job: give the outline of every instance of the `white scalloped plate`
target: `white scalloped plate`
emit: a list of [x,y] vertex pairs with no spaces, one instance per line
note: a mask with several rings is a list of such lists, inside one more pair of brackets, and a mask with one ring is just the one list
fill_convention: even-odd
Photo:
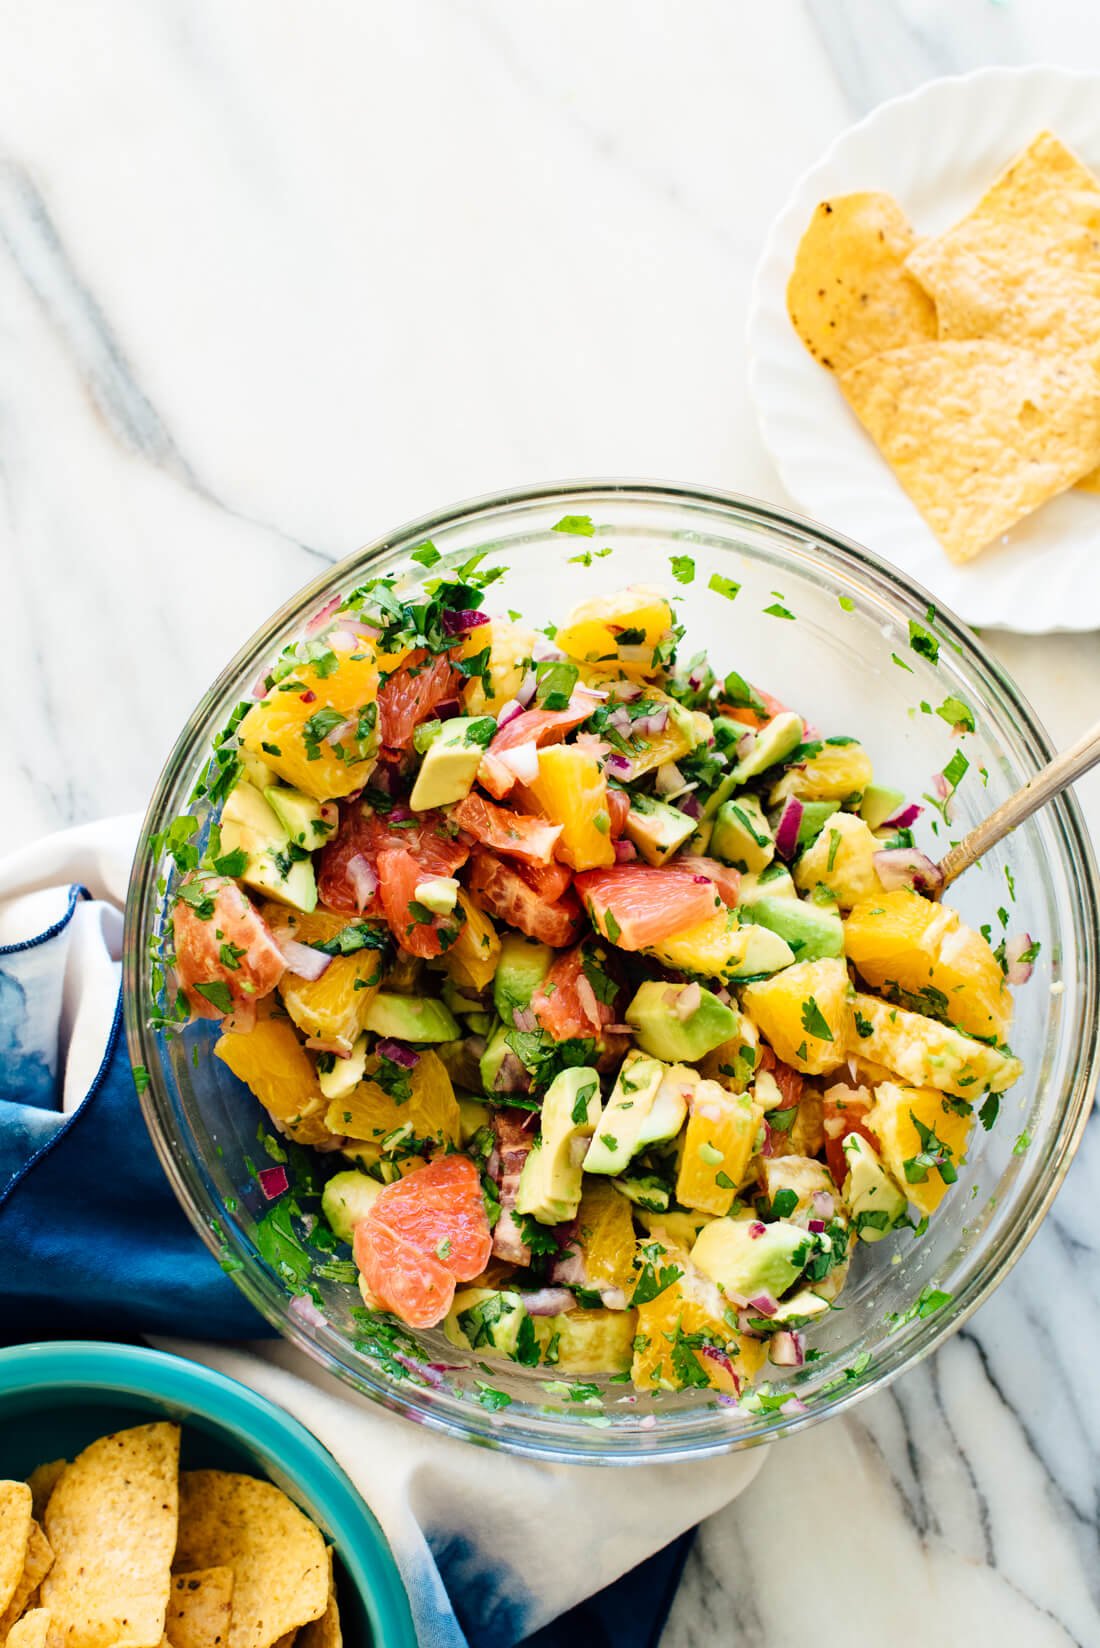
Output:
[[856,539],[918,581],[970,623],[1029,633],[1100,628],[1100,496],[1069,491],[1048,503],[966,567],[952,564],[843,400],[834,380],[806,352],[789,322],[785,293],[797,246],[815,205],[832,193],[883,189],[895,194],[919,234],[939,233],[965,213],[1005,164],[1043,128],[1050,128],[1100,174],[1100,77],[1051,68],[995,69],[936,81],[880,107],[837,139],[820,162],[804,175],[771,230],[756,273],[748,323],[749,380],[763,439],[786,488],[805,512]]

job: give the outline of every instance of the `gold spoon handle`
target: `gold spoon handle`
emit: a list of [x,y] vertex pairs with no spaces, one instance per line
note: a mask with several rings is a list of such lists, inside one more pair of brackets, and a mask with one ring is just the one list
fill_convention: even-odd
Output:
[[939,864],[945,887],[977,861],[992,847],[1049,800],[1100,762],[1100,722],[1070,748],[1060,754],[949,851]]

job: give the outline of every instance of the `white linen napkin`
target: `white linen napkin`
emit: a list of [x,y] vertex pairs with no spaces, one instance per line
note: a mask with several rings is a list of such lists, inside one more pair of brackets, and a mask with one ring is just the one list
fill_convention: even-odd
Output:
[[[341,1386],[293,1346],[277,1341],[233,1346],[171,1339],[152,1341],[161,1347],[219,1369],[292,1412],[325,1444],[352,1478],[384,1529],[403,1574],[421,1648],[507,1648],[609,1583],[744,1491],[764,1462],[763,1448],[693,1464],[605,1469],[544,1464],[460,1443],[403,1420]],[[73,884],[92,895],[73,914],[58,1003],[57,1056],[65,1111],[76,1109],[102,1062],[119,990],[122,906],[140,820],[128,815],[58,833],[0,861],[0,946],[22,943],[48,929],[67,909]]]

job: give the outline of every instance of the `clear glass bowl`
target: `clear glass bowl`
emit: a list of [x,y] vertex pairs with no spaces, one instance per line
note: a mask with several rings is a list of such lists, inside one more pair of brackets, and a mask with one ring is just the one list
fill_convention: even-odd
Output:
[[[1049,759],[1049,741],[1026,702],[968,629],[872,554],[826,529],[764,504],[730,495],[639,483],[596,482],[545,486],[456,506],[380,539],[312,582],[249,641],[207,693],[184,728],[152,798],[137,856],[127,912],[125,1018],[133,1059],[150,1073],[142,1104],[152,1137],[180,1201],[200,1234],[266,1319],[332,1373],[398,1412],[453,1435],[555,1461],[619,1463],[706,1456],[793,1433],[848,1407],[926,1355],[969,1317],[1022,1253],[1056,1194],[1083,1131],[1097,1074],[1097,875],[1076,802],[1065,795],[1042,810],[950,891],[965,920],[1000,930],[999,912],[1043,944],[1033,977],[1018,993],[1012,1044],[1026,1067],[991,1133],[976,1127],[970,1161],[923,1237],[901,1232],[857,1253],[841,1304],[810,1336],[820,1358],[793,1376],[794,1399],[751,1412],[705,1391],[649,1396],[604,1381],[602,1408],[578,1407],[544,1385],[552,1371],[466,1359],[437,1332],[393,1340],[357,1322],[358,1292],[305,1243],[320,1309],[285,1279],[286,1260],[257,1227],[268,1207],[250,1169],[267,1161],[257,1141],[259,1106],[210,1052],[215,1031],[206,1023],[169,1037],[148,1027],[157,993],[149,946],[166,912],[165,865],[150,852],[149,839],[182,812],[219,730],[279,652],[330,597],[382,572],[402,571],[415,583],[430,575],[408,553],[429,536],[448,560],[479,550],[509,570],[491,591],[490,610],[519,609],[537,625],[558,617],[577,599],[632,582],[660,582],[676,592],[691,651],[705,646],[723,671],[733,666],[829,731],[858,735],[873,754],[878,779],[919,798],[961,744],[971,764],[957,794],[952,832],[959,836]],[[977,730],[960,740],[935,710],[949,694],[964,698],[976,714]],[[592,540],[551,530],[564,514],[589,514],[597,526]],[[911,619],[940,637],[936,663],[909,646]],[[669,576],[673,552],[694,558],[695,581],[680,587]],[[939,857],[948,842],[930,832],[931,807],[917,826],[918,844]],[[733,602],[707,587],[714,572],[741,586]],[[308,1217],[312,1191],[300,1176],[294,1188]],[[795,615],[793,622],[764,612],[778,603]],[[951,1298],[929,1311],[933,1290]],[[576,558],[611,547],[586,566]]]

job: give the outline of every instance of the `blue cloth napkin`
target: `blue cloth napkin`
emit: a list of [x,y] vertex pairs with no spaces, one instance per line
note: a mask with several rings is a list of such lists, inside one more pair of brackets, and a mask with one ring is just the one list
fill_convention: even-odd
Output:
[[8,1343],[64,1333],[68,1336],[141,1333],[179,1333],[237,1340],[274,1334],[199,1242],[178,1205],[144,1128],[127,1055],[118,1000],[102,1057],[82,1105],[68,1116],[62,1112],[58,1034],[70,925],[85,891],[72,887],[64,914],[39,936],[0,950],[0,1329]]
[[422,1648],[573,1648],[644,1648],[658,1638],[687,1548],[686,1528],[736,1495],[760,1468],[760,1453],[684,1466],[604,1472],[544,1464],[472,1448],[399,1420],[338,1384],[271,1332],[200,1242],[180,1210],[146,1133],[129,1064],[119,1007],[121,908],[137,820],[114,820],[49,839],[0,865],[0,1343],[44,1337],[154,1337],[166,1347],[218,1367],[292,1411],[322,1439],[351,1475],[383,1525],[406,1583]]

